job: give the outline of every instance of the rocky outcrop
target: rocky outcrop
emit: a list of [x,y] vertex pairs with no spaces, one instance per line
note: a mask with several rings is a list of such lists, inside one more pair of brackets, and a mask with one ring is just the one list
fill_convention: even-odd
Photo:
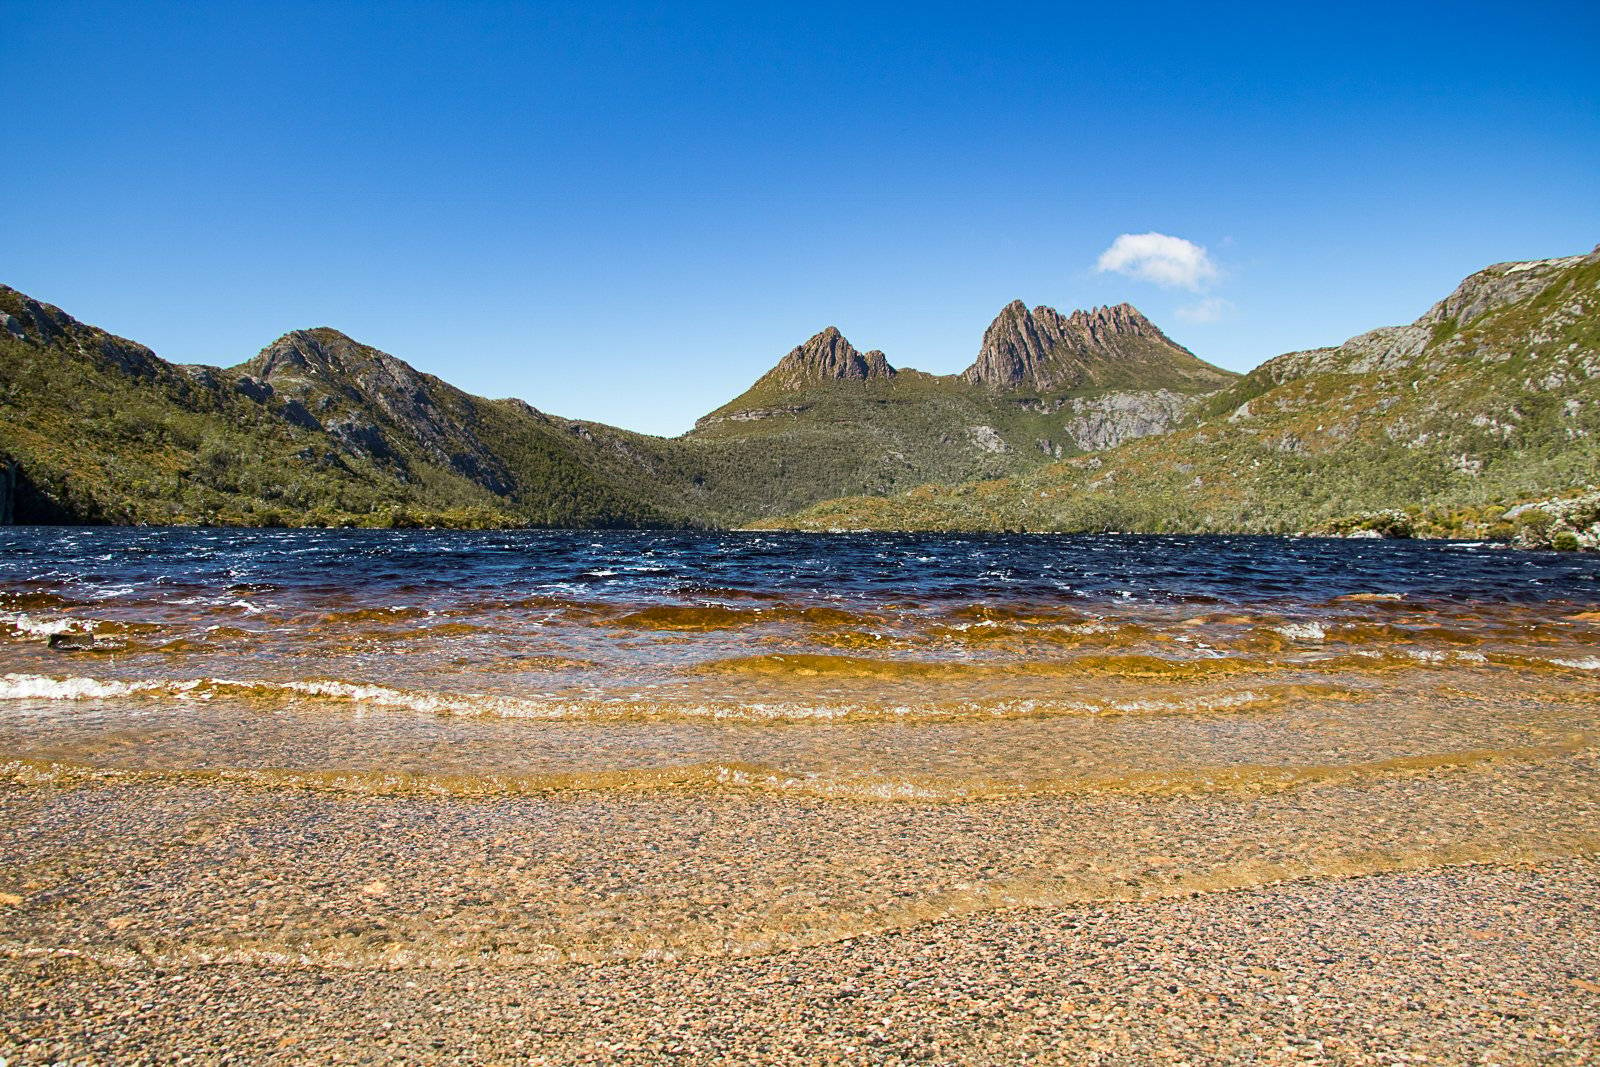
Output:
[[1168,337],[1135,308],[1126,303],[1063,315],[1046,305],[1029,309],[1019,299],[1005,306],[986,331],[976,361],[961,375],[965,380],[998,391],[1025,389],[1048,393],[1118,385],[1185,388],[1221,388],[1235,376],[1203,362]]
[[976,448],[986,453],[999,454],[1009,451],[1009,446],[994,427],[986,425],[976,425],[966,427],[966,434],[971,444]]
[[1108,449],[1129,440],[1166,432],[1178,424],[1194,405],[1194,396],[1166,390],[1115,392],[1093,397],[1068,398],[1062,409],[1067,415],[1063,430],[1079,449],[1090,452]]
[[985,332],[977,359],[962,375],[966,380],[998,389],[1010,388],[1037,377],[1050,361],[1052,351],[1062,339],[1058,328],[1059,317],[1054,310],[1040,306],[1038,316],[1029,311],[1022,301],[1014,300],[997,315]]
[[1542,260],[1498,263],[1468,277],[1448,296],[1434,305],[1418,321],[1418,325],[1431,326],[1445,321],[1465,326],[1486,312],[1521,301],[1545,289],[1560,272],[1583,263],[1600,262],[1600,245],[1586,256],[1569,256]]
[[[1396,370],[1414,365],[1428,353],[1449,346],[1455,335],[1487,314],[1525,300],[1547,289],[1558,275],[1580,265],[1600,263],[1600,246],[1587,255],[1494,264],[1467,277],[1447,296],[1410,324],[1378,328],[1353,337],[1338,346],[1293,352],[1273,358],[1251,372],[1250,377],[1275,386],[1295,378],[1318,373],[1360,374]],[[1578,318],[1588,313],[1586,305],[1570,309],[1554,308],[1547,314],[1554,320]],[[1506,353],[1482,350],[1484,359],[1502,359]]]
[[832,381],[861,381],[893,377],[896,372],[881,351],[859,352],[836,327],[829,326],[786,354],[773,369],[757,382],[758,387],[763,385],[790,390]]
[[712,414],[703,416],[696,420],[695,429],[700,430],[722,423],[751,423],[776,418],[790,418],[800,415],[810,406],[801,404],[734,410],[726,414]]

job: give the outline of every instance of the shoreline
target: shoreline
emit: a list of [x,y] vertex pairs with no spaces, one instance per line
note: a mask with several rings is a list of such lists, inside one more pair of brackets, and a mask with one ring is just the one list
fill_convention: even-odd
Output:
[[0,1055],[15,1064],[54,1062],[157,1063],[188,1054],[192,1062],[636,1063],[730,1059],[752,1063],[1022,1063],[1395,1062],[1585,1063],[1600,1055],[1600,857],[1590,856],[1523,866],[1459,866],[1281,883],[1151,902],[989,912],[762,956],[587,964],[373,970],[236,964],[113,968],[69,958],[0,958],[6,1008]]
[[324,524],[252,524],[213,522],[179,523],[111,523],[67,522],[59,523],[0,523],[2,529],[21,529],[178,531],[427,533],[434,534],[515,533],[626,534],[794,534],[825,537],[895,536],[900,537],[1030,537],[1117,537],[1163,539],[1204,538],[1268,538],[1290,540],[1437,542],[1467,544],[1495,549],[1560,554],[1597,552],[1600,548],[1582,546],[1570,549],[1518,543],[1514,538],[1455,533],[1447,534],[1414,533],[1406,536],[1389,536],[1365,532],[1339,533],[1318,531],[1226,530],[1151,531],[1137,530],[991,528],[922,528],[891,526],[824,527],[751,524],[740,526],[696,525],[560,526],[515,524],[509,525],[389,525],[354,523]]

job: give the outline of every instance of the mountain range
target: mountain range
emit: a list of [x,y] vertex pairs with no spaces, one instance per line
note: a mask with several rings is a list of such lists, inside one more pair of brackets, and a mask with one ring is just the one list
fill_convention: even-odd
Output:
[[801,529],[1032,530],[1175,532],[1315,532],[1517,537],[1525,543],[1600,548],[1600,289],[1599,248],[1587,255],[1497,264],[1473,274],[1411,324],[1369,331],[1334,347],[1283,354],[1201,399],[1170,429],[1003,479],[825,502],[775,525]]
[[1369,331],[1336,347],[1284,354],[1241,376],[1203,362],[1128,304],[1062,313],[1013,301],[984,330],[973,365],[953,376],[893,366],[882,351],[860,351],[831,326],[791,350],[745,391],[673,439],[547,414],[518,399],[481,399],[328,327],[292,331],[232,368],[176,364],[12,289],[0,285],[0,457],[14,465],[16,521],[352,525],[757,526],[800,529],[1472,532],[1503,533],[1508,509],[1539,520],[1539,498],[1571,498],[1600,480],[1600,248],[1590,255],[1496,265],[1474,274],[1412,324]]
[[1195,358],[1127,304],[1064,316],[1050,308],[1009,304],[986,331],[974,366],[959,376],[892,367],[881,351],[860,352],[833,326],[793,349],[743,394],[699,420],[691,432],[671,440],[547,414],[520,400],[478,398],[329,327],[291,331],[242,363],[226,368],[168,363],[140,344],[110,334],[8,287],[0,287],[0,453],[17,465],[16,521],[151,523],[622,526],[726,526],[782,516],[831,498],[1022,473],[1056,459],[1170,428],[1203,397],[1238,377]]

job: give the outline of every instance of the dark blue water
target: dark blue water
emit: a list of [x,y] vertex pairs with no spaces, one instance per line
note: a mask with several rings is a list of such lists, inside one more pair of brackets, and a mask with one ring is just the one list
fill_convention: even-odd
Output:
[[283,597],[341,594],[378,603],[399,595],[432,599],[547,596],[633,602],[743,594],[840,599],[1112,601],[1237,604],[1320,601],[1355,594],[1401,595],[1410,600],[1600,604],[1600,555],[1522,551],[1468,543],[1237,536],[1017,535],[973,536],[941,535],[521,531],[505,532],[166,529],[18,527],[0,532],[0,590],[44,589],[92,600],[158,592],[275,593]]

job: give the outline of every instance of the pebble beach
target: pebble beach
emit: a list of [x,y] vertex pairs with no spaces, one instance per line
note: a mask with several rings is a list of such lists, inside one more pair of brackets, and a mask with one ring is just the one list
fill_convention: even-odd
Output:
[[1600,1058],[1600,862],[1587,857],[1527,867],[1458,867],[1317,882],[1294,882],[1152,903],[1010,911],[752,958],[509,968],[364,970],[287,966],[110,967],[71,957],[7,958],[0,966],[0,1053],[9,1063],[706,1063],[1350,1063],[1585,1064]]

